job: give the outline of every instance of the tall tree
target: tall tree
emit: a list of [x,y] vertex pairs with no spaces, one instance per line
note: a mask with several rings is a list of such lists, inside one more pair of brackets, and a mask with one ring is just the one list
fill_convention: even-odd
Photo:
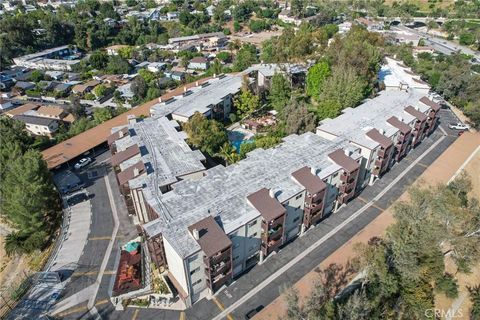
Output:
[[349,67],[337,67],[332,72],[331,76],[326,79],[323,83],[320,90],[317,113],[320,119],[336,117],[340,112],[342,110],[349,107],[354,107],[360,103],[364,97],[366,85],[366,82],[358,76],[353,68]]
[[196,112],[188,122],[184,124],[184,129],[188,136],[188,142],[192,145],[199,148],[202,151],[212,156],[219,152],[220,148],[228,142],[227,134],[222,124],[214,120],[207,119],[203,114]]
[[290,85],[286,78],[280,73],[276,73],[272,78],[271,82],[271,86],[268,98],[272,106],[277,112],[281,113],[288,103],[290,99],[291,94],[291,90]]
[[325,80],[331,73],[330,67],[328,61],[322,60],[311,67],[308,71],[307,76],[306,91],[308,95],[317,100],[318,100],[321,90],[322,85]]

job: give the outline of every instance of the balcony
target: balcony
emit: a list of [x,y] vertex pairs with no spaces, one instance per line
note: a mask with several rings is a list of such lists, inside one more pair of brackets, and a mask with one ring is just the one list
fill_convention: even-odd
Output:
[[348,193],[352,191],[354,187],[354,185],[356,184],[352,183],[345,184],[347,183],[340,185],[340,191],[343,193]]
[[423,124],[423,122],[417,120],[417,122],[416,122],[414,127],[416,130],[420,130]]
[[377,156],[379,157],[383,157],[381,158],[385,157],[386,153],[387,150],[386,150],[382,148],[381,147],[378,151]]
[[380,159],[376,159],[374,164],[375,166],[380,168],[383,167],[385,161],[386,160],[382,158]]
[[212,279],[211,286],[212,291],[216,291],[220,288],[231,279],[231,272],[229,272],[225,274],[221,274]]
[[381,171],[381,168],[380,167],[376,167],[372,170],[372,174],[376,176],[379,176]]
[[283,233],[283,228],[281,225],[275,229],[270,229],[268,232],[268,240],[275,239],[275,240],[281,237]]
[[231,267],[231,263],[229,260],[227,263],[223,262],[212,269],[208,269],[212,277],[214,277],[222,273],[226,273],[230,271]]
[[268,228],[269,230],[278,227],[276,226],[281,226],[283,225],[284,215],[282,215],[282,216],[269,223],[268,224]]
[[352,174],[348,174],[344,172],[340,176],[340,181],[341,181],[345,183],[350,183],[354,180],[353,176],[354,178],[353,172]]
[[226,262],[227,260],[230,261],[231,255],[230,249],[228,249],[226,250],[220,254],[210,257],[205,257],[204,260],[205,265],[212,267],[221,262],[224,261]]

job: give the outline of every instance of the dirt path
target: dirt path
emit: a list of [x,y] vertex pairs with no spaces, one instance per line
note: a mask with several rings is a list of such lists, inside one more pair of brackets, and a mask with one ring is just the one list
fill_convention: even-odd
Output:
[[[432,185],[440,183],[446,183],[457,171],[465,162],[480,144],[480,133],[466,133],[458,139],[418,178],[414,184],[425,183]],[[371,237],[382,235],[388,226],[394,221],[393,214],[393,207],[390,206],[366,227],[358,233],[349,241],[324,260],[318,267],[323,269],[332,264],[345,266],[348,261],[355,256],[354,244],[360,242],[366,243]],[[286,308],[283,295],[281,295],[254,317],[254,319],[263,320],[276,320],[286,312]],[[294,286],[298,291],[301,298],[305,296],[311,291],[314,281],[318,278],[318,274],[314,269],[296,283]],[[480,156],[477,152],[477,156],[473,159],[465,166],[465,170],[471,175],[477,193],[480,192],[480,175],[477,174],[480,170]],[[408,200],[408,193],[404,193],[397,201],[403,200]]]

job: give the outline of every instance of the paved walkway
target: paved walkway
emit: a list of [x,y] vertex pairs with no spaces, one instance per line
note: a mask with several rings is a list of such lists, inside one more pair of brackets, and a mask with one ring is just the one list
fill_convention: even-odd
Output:
[[[458,139],[431,165],[426,170],[415,182],[417,185],[422,182],[432,185],[440,183],[445,183],[449,181],[465,163],[473,153],[477,152],[480,144],[480,133],[466,133]],[[360,242],[367,242],[371,237],[381,235],[390,224],[394,221],[392,205],[390,206],[369,224],[341,247],[325,259],[318,267],[325,268],[331,264],[344,265],[355,255],[354,244]],[[285,304],[283,294],[277,298],[253,319],[269,320],[268,319],[276,320],[285,313]],[[314,282],[318,277],[318,273],[312,270],[297,282],[293,287],[297,288],[301,296],[307,295],[310,291]],[[408,200],[408,193],[405,191],[398,200]]]

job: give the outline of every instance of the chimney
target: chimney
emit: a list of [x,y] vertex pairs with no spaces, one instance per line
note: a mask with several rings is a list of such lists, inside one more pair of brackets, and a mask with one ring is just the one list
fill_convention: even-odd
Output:
[[199,240],[199,232],[196,228],[192,230],[192,234],[195,240]]
[[139,170],[136,166],[133,170],[134,177],[137,177],[139,174]]
[[136,119],[135,115],[128,115],[127,118],[128,123],[131,125],[135,124],[136,123]]
[[213,75],[213,78],[216,78],[217,76],[215,72]]
[[348,149],[345,149],[344,152],[346,156],[350,156],[351,153],[350,152]]
[[183,88],[184,93],[187,92],[187,87],[185,85]]
[[317,171],[318,170],[314,167],[311,167],[310,170],[312,175],[316,175]]
[[196,81],[195,83],[195,87],[196,85],[198,88],[199,84],[199,81]]
[[162,97],[159,97],[158,100],[159,103],[163,102],[162,101]]
[[269,196],[274,199],[275,199],[275,193],[272,188],[271,190],[270,188],[269,192]]
[[123,138],[124,134],[122,130],[119,130],[118,132],[119,138]]
[[382,129],[380,129],[379,131],[383,136],[385,133],[386,132]]

